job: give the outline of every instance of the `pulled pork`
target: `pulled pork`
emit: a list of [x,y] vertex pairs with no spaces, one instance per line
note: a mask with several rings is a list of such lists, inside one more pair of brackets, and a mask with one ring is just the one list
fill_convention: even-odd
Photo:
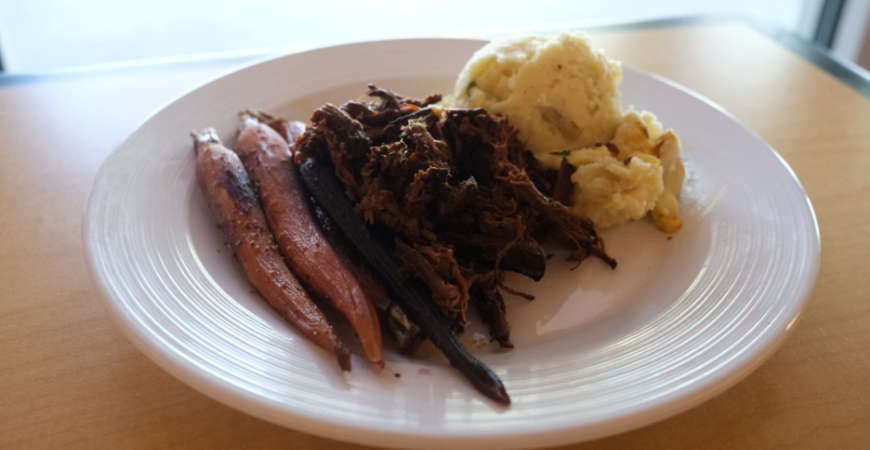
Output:
[[408,276],[416,276],[428,286],[433,300],[458,332],[464,327],[469,305],[474,305],[493,336],[503,347],[512,347],[502,291],[527,296],[503,286],[504,270],[515,271],[539,281],[544,272],[546,257],[540,243],[545,236],[569,250],[571,258],[579,262],[591,254],[615,268],[616,262],[604,251],[604,245],[589,219],[575,215],[565,204],[564,183],[574,171],[566,162],[559,171],[542,169],[518,139],[515,131],[503,117],[490,115],[482,109],[460,110],[433,107],[442,98],[437,94],[422,100],[409,99],[371,85],[367,94],[377,100],[370,102],[350,101],[339,107],[327,104],[314,111],[308,131],[295,143],[298,160],[310,157],[331,162],[358,214],[377,231],[408,271]]

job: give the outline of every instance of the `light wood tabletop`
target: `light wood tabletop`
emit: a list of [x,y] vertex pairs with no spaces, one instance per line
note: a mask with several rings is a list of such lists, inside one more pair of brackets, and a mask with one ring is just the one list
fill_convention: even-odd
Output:
[[[351,449],[360,447],[285,429],[244,414],[208,398],[164,372],[129,343],[110,318],[86,267],[82,246],[82,217],[95,173],[108,154],[154,110],[192,88],[237,67],[239,62],[220,61],[75,75],[11,78],[0,81],[0,354],[0,448],[250,448]],[[815,290],[800,320],[782,347],[762,366],[732,388],[696,408],[638,430],[565,448],[593,449],[804,448],[870,449],[870,298],[868,261],[870,250],[870,98],[754,26],[741,22],[720,21],[593,31],[593,43],[627,64],[669,78],[714,100],[776,148],[797,174],[815,207],[822,237],[822,264]]]

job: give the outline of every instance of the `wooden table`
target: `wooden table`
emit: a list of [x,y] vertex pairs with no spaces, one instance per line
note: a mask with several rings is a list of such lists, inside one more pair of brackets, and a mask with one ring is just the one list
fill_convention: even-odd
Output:
[[[166,374],[131,345],[110,320],[84,265],[80,227],[88,193],[98,165],[150,112],[193,87],[238,66],[235,60],[66,76],[0,78],[0,381],[0,448],[360,448],[282,428],[245,415],[208,398]],[[868,262],[870,255],[870,105],[868,81],[808,49],[800,54],[758,29],[742,22],[717,21],[694,23],[677,22],[593,32],[593,42],[627,63],[674,80],[718,102],[772,144],[794,169],[813,201],[821,229],[823,249],[821,270],[813,297],[788,341],[768,362],[735,387],[696,408],[646,428],[570,448],[622,449],[775,448],[870,448],[870,298]],[[855,85],[851,87],[806,58],[816,61]]]

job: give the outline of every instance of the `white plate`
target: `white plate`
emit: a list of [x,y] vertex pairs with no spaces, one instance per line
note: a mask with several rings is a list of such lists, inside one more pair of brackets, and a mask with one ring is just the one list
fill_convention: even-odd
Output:
[[218,79],[178,99],[151,117],[106,160],[97,177],[87,212],[84,238],[93,274],[120,326],[137,346],[162,367],[196,389],[228,405],[275,423],[335,439],[395,447],[522,447],[552,445],[590,439],[639,427],[692,407],[733,385],[770,355],[792,327],[813,286],[819,266],[820,239],[811,204],[794,174],[773,149],[712,102],[668,81],[625,67],[622,89],[625,102],[654,111],[666,126],[675,128],[682,138],[690,176],[681,200],[686,225],[671,241],[644,220],[604,234],[610,252],[621,264],[612,272],[599,261],[589,260],[572,272],[564,262],[552,261],[542,282],[536,284],[515,276],[509,283],[538,295],[536,301],[510,300],[508,307],[516,348],[505,353],[489,347],[476,352],[504,380],[514,404],[501,409],[483,398],[441,360],[410,360],[388,351],[388,370],[375,375],[357,355],[351,376],[342,378],[332,358],[297,335],[253,292],[222,245],[196,184],[189,129],[215,125],[224,139],[232,143],[239,109],[254,107],[305,120],[318,105],[361,96],[368,81],[413,97],[450,90],[455,73],[482,42],[466,40],[403,40],[332,47],[271,60]]

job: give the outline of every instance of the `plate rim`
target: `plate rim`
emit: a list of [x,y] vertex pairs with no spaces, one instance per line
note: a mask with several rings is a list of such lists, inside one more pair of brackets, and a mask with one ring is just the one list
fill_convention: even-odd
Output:
[[99,272],[93,220],[96,196],[115,160],[121,157],[122,150],[156,117],[182,99],[214,83],[243,71],[252,70],[275,61],[306,54],[369,46],[422,44],[426,42],[485,45],[486,40],[455,38],[414,38],[410,39],[389,39],[334,45],[262,59],[229,70],[200,84],[160,106],[139,123],[132,133],[110,152],[97,171],[89,194],[82,225],[83,248],[90,276],[97,286],[102,300],[116,324],[135,347],[164,370],[195,390],[229,407],[278,425],[336,440],[394,447],[406,447],[410,438],[425,439],[413,444],[427,446],[450,444],[459,447],[468,447],[490,442],[495,438],[503,442],[511,440],[510,446],[548,446],[595,439],[645,426],[668,418],[701,404],[730,388],[757,368],[779,349],[797,323],[810,299],[820,270],[821,241],[818,219],[806,190],[789,164],[769,143],[720,105],[703,95],[664,77],[623,64],[624,68],[654,79],[686,94],[713,108],[733,122],[772,153],[802,196],[814,231],[808,270],[811,276],[804,279],[787,314],[761,335],[760,343],[727,368],[706,377],[706,381],[673,394],[654,399],[639,410],[624,414],[600,417],[577,426],[565,426],[559,423],[549,427],[522,428],[515,432],[476,430],[455,430],[450,434],[403,430],[396,427],[372,428],[334,419],[328,416],[295,412],[265,398],[254,397],[213,374],[190,365],[159,342],[133,318],[114,295],[105,274]]

